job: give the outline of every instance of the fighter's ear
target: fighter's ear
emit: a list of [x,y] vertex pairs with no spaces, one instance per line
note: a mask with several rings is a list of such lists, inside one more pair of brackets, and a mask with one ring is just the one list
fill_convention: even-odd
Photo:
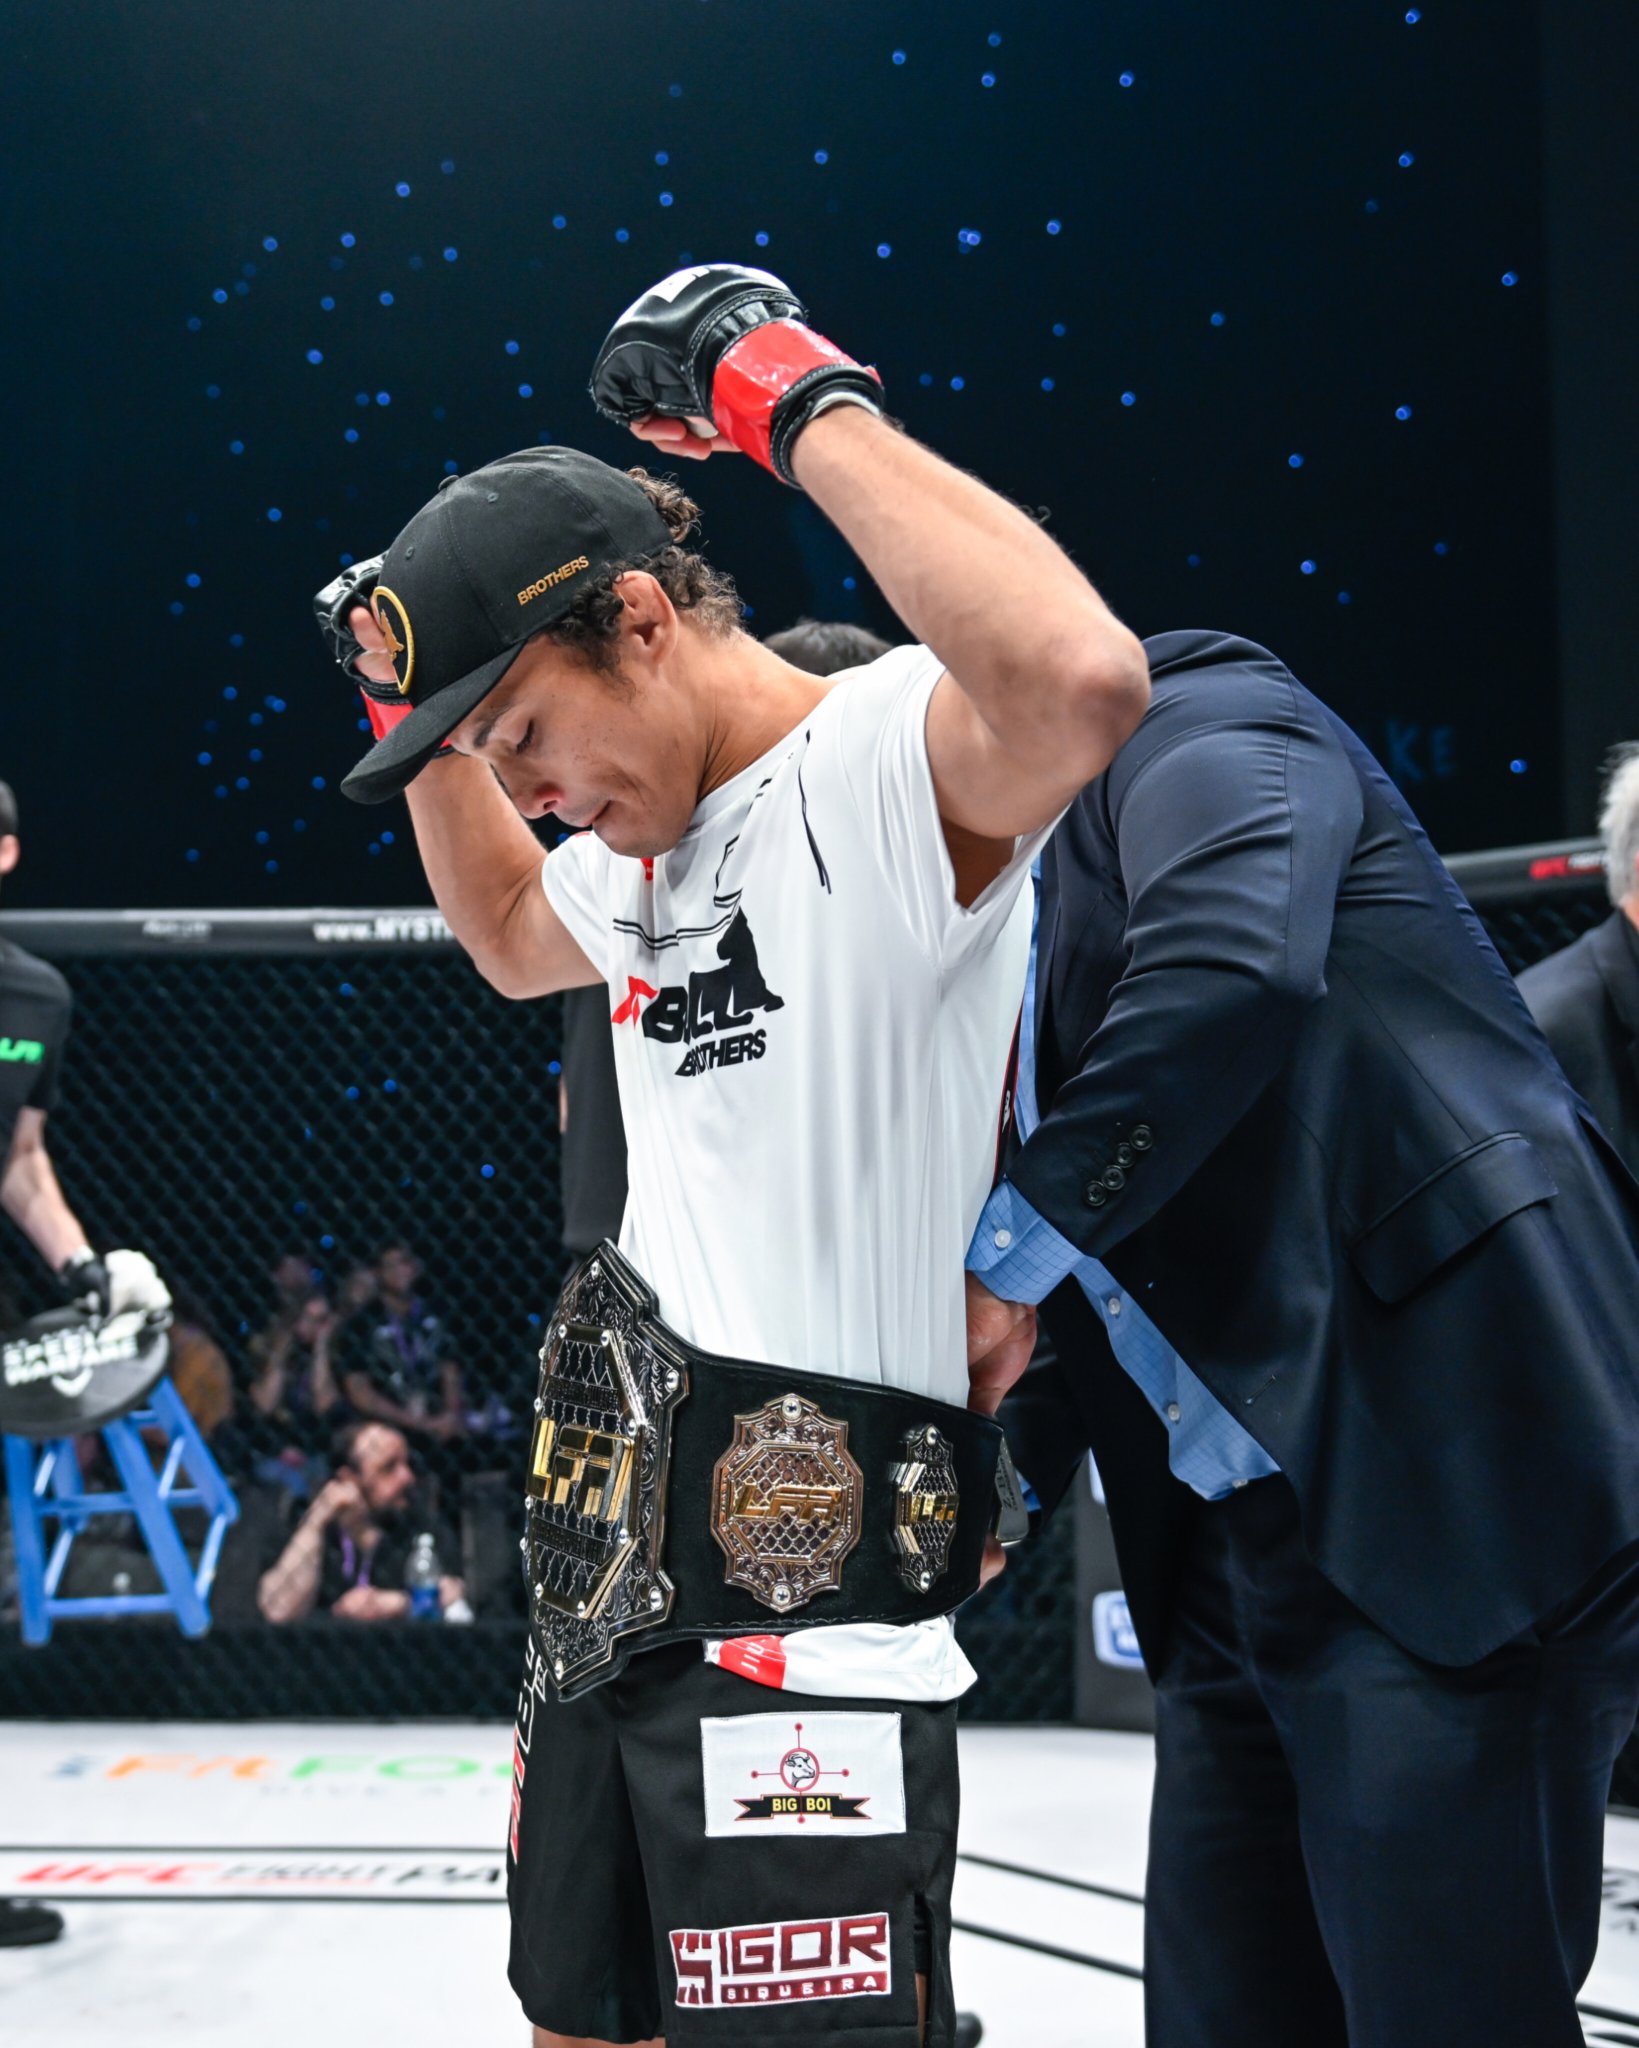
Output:
[[20,860],[20,841],[16,834],[2,834],[0,838],[0,879],[8,875],[15,870]]

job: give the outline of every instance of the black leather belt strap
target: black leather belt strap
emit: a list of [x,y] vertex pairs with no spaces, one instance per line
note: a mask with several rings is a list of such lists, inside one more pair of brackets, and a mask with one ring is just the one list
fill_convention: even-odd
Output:
[[652,1289],[607,1242],[571,1273],[549,1327],[530,1450],[525,1551],[532,1624],[554,1687],[567,1699],[615,1675],[633,1651],[686,1637],[776,1633],[822,1623],[913,1623],[948,1612],[977,1589],[986,1534],[1016,1542],[1028,1528],[1000,1426],[984,1416],[887,1387],[705,1354],[660,1322]]

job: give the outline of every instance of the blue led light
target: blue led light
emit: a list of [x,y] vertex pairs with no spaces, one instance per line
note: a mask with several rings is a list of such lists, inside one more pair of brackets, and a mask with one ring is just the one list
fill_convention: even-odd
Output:
[[1131,391],[1124,391],[1121,395],[1121,404],[1125,407],[1133,407],[1136,403],[1136,394]]
[[919,374],[918,381],[919,385],[925,387],[929,387],[933,384],[934,379],[931,373],[925,371]]
[[1448,552],[1448,544],[1443,541],[1439,541],[1433,544],[1433,552],[1438,556],[1445,556]]
[[506,354],[516,356],[520,351],[520,344],[515,340],[509,338],[504,345]]
[[344,441],[351,444],[357,443],[360,437],[357,428],[349,426],[344,432]]
[[1528,763],[1522,758],[1515,758],[1509,764],[1510,772],[1515,775],[1524,775],[1528,769]]
[[1400,405],[1395,410],[1395,419],[1402,421],[1409,420],[1413,415],[1413,409],[1407,405]]
[[263,250],[269,253],[275,252],[279,245],[277,239],[272,236],[265,236],[262,241]]
[[201,585],[202,579],[198,573],[188,573],[185,578],[186,587],[198,589]]
[[1003,38],[999,32],[991,31],[987,37],[987,41],[990,47],[994,48],[1000,46]]
[[1337,594],[1337,602],[1341,605],[1347,605],[1351,603],[1351,594],[1345,590],[1340,590]]
[[1194,568],[1198,568],[1201,564],[1201,558],[1198,554],[1192,553],[1187,556],[1187,566]]
[[446,246],[442,252],[443,260],[452,264],[458,260],[459,250],[453,246]]
[[264,714],[260,711],[250,712],[247,722],[253,727],[260,727],[264,722]]
[[255,842],[259,845],[265,845],[269,843],[270,835],[266,829],[260,829],[255,835]]
[[241,792],[248,790],[249,786],[249,781],[247,777],[241,776],[235,779],[234,787]]
[[360,1089],[355,1085],[351,1085],[345,1091],[346,1100],[354,1101],[358,1100],[360,1096]]
[[522,383],[517,388],[519,396],[526,399],[533,397],[533,386],[527,383]]
[[891,53],[891,60],[894,65],[901,66],[907,61],[906,51],[896,50]]
[[233,701],[237,699],[239,693],[236,687],[231,685],[224,688],[222,695],[225,700],[229,701]]
[[440,167],[441,172],[446,175],[450,175],[454,173],[456,167],[454,161],[446,159],[441,162]]
[[670,161],[668,152],[663,150],[655,153],[654,161],[657,166],[666,167]]
[[1518,281],[1517,273],[1510,271],[1503,273],[1500,282],[1505,287],[1513,287]]
[[314,776],[311,780],[310,787],[316,791],[323,791],[326,786],[326,779],[322,776]]
[[824,165],[828,163],[829,159],[829,155],[828,151],[822,149],[814,152],[814,162],[818,165]]
[[391,404],[391,394],[384,390],[375,393],[375,402],[378,406],[385,407]]
[[1040,387],[1043,392],[1051,392],[1055,387],[1055,380],[1051,377],[1045,377],[1040,380]]
[[628,229],[620,228],[615,231],[615,238],[618,243],[626,243],[630,238]]
[[279,864],[276,859],[269,859],[264,864],[265,872],[272,874],[277,872]]
[[1400,168],[1409,168],[1415,163],[1415,156],[1411,151],[1401,152],[1397,160]]
[[672,83],[668,88],[669,96],[675,99],[683,96],[683,88],[681,84],[677,83]]
[[1304,456],[1300,453],[1294,452],[1288,456],[1288,466],[1295,470],[1304,467]]
[[306,351],[306,359],[309,364],[314,365],[322,364],[323,358],[322,352],[318,348],[311,348]]
[[263,758],[262,750],[258,748],[251,748],[247,754],[247,759],[253,764],[259,764]]
[[390,1078],[383,1081],[383,1090],[387,1093],[395,1093],[399,1090],[396,1080]]
[[876,245],[876,254],[881,259],[888,259],[892,253],[891,245],[884,242]]
[[1216,328],[1225,325],[1226,317],[1222,311],[1214,311],[1210,316],[1210,324]]
[[673,203],[673,194],[669,191],[662,190],[658,196],[658,203],[663,207],[670,207]]
[[1057,236],[1061,231],[1061,222],[1056,218],[1047,220],[1045,226],[1047,234]]
[[567,225],[566,216],[560,213],[553,216],[552,221],[552,226],[557,230],[563,230]]
[[217,785],[213,793],[216,798],[223,799],[227,797],[228,793],[228,789],[226,785]]
[[842,580],[842,587],[845,591],[854,592],[857,588],[857,579],[852,575],[847,575]]
[[380,834],[381,844],[391,846],[394,842],[394,833],[390,830],[385,830]]
[[266,516],[269,522],[274,523],[280,522],[283,516],[281,508],[271,507],[267,509]]
[[189,316],[186,322],[187,331],[198,332],[202,330],[202,320],[197,316]]
[[213,290],[212,295],[213,301],[218,304],[225,304],[228,296],[226,289],[219,287]]
[[982,235],[980,231],[969,229],[959,229],[957,237],[959,246],[968,249],[974,248],[980,245],[982,241]]
[[764,247],[768,245],[770,237],[766,231],[758,231],[754,236],[755,245],[759,247]]
[[1369,198],[1364,204],[1364,209],[1367,214],[1376,214],[1379,210],[1379,206],[1377,200]]
[[1315,561],[1307,559],[1300,563],[1300,572],[1307,576],[1316,573],[1317,565]]
[[1421,10],[1417,8],[1411,8],[1406,13],[1404,18],[1407,25],[1415,25],[1421,20]]
[[356,236],[350,232],[344,232],[339,238],[342,247],[352,249],[356,244]]
[[196,862],[200,859],[200,854],[198,848],[192,848],[187,850],[185,858],[189,863]]
[[481,1176],[487,1179],[492,1179],[495,1175],[496,1170],[493,1164],[487,1162],[481,1165],[480,1170]]
[[411,188],[409,184],[401,181],[395,185],[395,194],[401,198],[405,198],[411,195]]
[[201,752],[197,757],[197,765],[206,766],[212,765],[212,755],[208,752]]
[[386,308],[394,305],[394,294],[390,291],[384,290],[379,295],[379,303]]
[[986,72],[981,75],[981,85],[985,88],[992,88],[996,83],[996,77],[994,73]]
[[[243,648],[245,637],[242,633],[236,632],[229,636],[228,645],[233,649]],[[223,692],[225,696],[232,697],[237,695],[236,690],[230,689]]]
[[1067,331],[1065,323],[1061,322],[1055,322],[1052,327],[1051,331],[1055,337],[1062,338],[1066,335]]
[[1118,84],[1123,88],[1130,88],[1135,82],[1134,74],[1129,71],[1125,71],[1119,75]]
[[965,380],[961,375],[951,377],[950,381],[950,388],[954,391],[962,391],[965,387]]
[[185,613],[185,605],[180,601],[173,600],[168,607],[169,611],[172,616],[180,617]]

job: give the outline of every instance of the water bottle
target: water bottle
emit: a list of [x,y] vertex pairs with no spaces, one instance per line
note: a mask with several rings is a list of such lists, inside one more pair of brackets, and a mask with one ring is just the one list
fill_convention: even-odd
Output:
[[441,1618],[439,1584],[441,1572],[433,1536],[428,1532],[422,1532],[414,1540],[405,1569],[404,1584],[410,1595],[410,1616],[419,1620],[437,1620]]

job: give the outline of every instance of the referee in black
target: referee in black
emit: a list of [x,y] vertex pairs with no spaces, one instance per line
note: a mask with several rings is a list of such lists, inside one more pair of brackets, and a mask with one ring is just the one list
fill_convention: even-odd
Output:
[[[64,1299],[102,1318],[125,1307],[163,1308],[169,1299],[150,1262],[140,1252],[120,1251],[99,1258],[61,1190],[45,1141],[45,1123],[58,1098],[60,1071],[73,1004],[67,982],[57,970],[0,935],[0,1208],[28,1239],[53,1272]],[[60,1914],[34,1902],[0,1901],[0,1948],[55,1941],[64,1929]],[[16,801],[10,786],[0,781],[0,887],[16,868],[21,854]]]

